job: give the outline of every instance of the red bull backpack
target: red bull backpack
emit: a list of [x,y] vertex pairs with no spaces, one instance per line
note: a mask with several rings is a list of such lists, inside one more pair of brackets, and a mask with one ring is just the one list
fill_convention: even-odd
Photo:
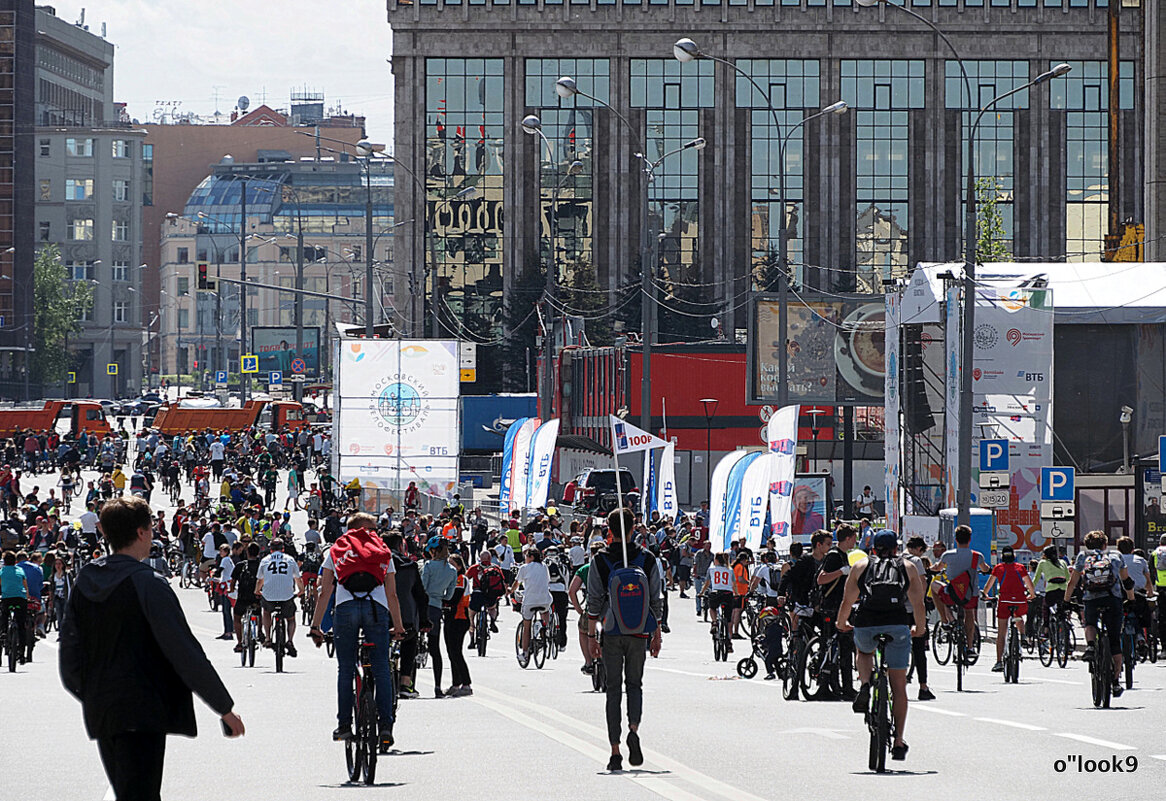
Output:
[[643,636],[653,633],[657,627],[657,622],[651,613],[650,583],[645,568],[647,553],[642,551],[626,566],[608,561],[610,572],[608,582],[608,597],[615,629],[610,633],[627,636]]

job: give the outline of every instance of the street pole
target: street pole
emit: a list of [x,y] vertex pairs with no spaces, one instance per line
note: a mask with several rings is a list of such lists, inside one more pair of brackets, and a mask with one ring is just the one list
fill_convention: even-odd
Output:
[[[294,303],[294,310],[296,333],[296,357],[307,363],[304,353],[303,309],[304,267],[304,238],[302,218],[300,211],[300,205],[297,198],[297,219],[298,223],[297,244],[297,264],[295,284],[296,288]],[[303,381],[294,380],[296,375],[293,370],[293,375],[288,378],[293,381],[294,399],[298,402],[302,401]]]
[[365,230],[366,254],[366,281],[365,294],[366,316],[366,337],[370,339],[374,336],[374,299],[373,284],[374,280],[373,261],[373,249],[372,218],[373,208],[371,186],[371,162],[372,152],[370,149],[365,158],[366,187]]
[[242,373],[241,366],[242,356],[247,353],[247,277],[246,272],[247,254],[246,250],[247,192],[248,176],[244,175],[237,178],[242,182],[241,203],[241,212],[239,236],[240,248],[239,256],[240,262],[240,282],[239,288],[240,300],[240,347],[239,351],[240,361],[241,402],[246,403],[249,394],[250,374]]

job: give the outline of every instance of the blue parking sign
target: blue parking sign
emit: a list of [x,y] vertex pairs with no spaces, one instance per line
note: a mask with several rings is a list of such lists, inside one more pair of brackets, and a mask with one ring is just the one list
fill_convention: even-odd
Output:
[[278,386],[282,385],[282,371],[270,371],[269,378],[269,385]]
[[1166,474],[1166,435],[1160,435],[1159,440],[1159,472],[1165,474]]
[[987,439],[981,441],[979,445],[980,465],[981,472],[1009,472],[1009,441],[1004,439]]
[[228,370],[217,370],[215,380],[217,384],[221,384],[226,385],[228,382]]
[[1041,500],[1052,502],[1073,502],[1075,498],[1075,470],[1071,467],[1041,467]]

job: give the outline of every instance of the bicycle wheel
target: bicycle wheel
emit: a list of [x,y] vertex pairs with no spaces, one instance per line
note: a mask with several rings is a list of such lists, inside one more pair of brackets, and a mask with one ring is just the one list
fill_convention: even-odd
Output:
[[956,666],[957,684],[957,692],[962,692],[963,686],[963,674],[968,662],[965,641],[965,633],[962,624],[957,621],[956,626],[952,633],[953,641],[952,645],[953,657]]
[[823,683],[822,667],[826,656],[825,649],[825,644],[820,636],[815,636],[808,641],[802,653],[797,671],[801,691],[805,700],[816,700],[828,689]]
[[1006,679],[1012,683],[1018,683],[1020,661],[1021,659],[1021,650],[1020,635],[1015,625],[1010,625],[1008,657],[1008,662],[1006,666]]
[[1096,654],[1099,669],[1098,673],[1101,681],[1102,708],[1109,708],[1111,700],[1112,687],[1114,682],[1112,655],[1107,637],[1103,631],[1099,631]]
[[516,628],[515,643],[515,648],[516,658],[520,667],[526,669],[529,664],[529,655],[524,656],[522,648],[522,623],[520,622]]
[[348,738],[345,742],[345,752],[347,772],[350,782],[358,782],[361,776],[364,766],[364,752],[363,739],[361,735],[359,694],[354,704],[354,717],[355,727],[354,736]]
[[549,649],[546,628],[540,625],[537,636],[532,628],[531,642],[532,654],[536,668],[541,670],[545,664]]
[[19,650],[18,646],[19,638],[19,627],[15,620],[15,615],[13,614],[10,620],[6,637],[6,644],[8,668],[9,672],[16,672],[19,655]]
[[1048,625],[1042,625],[1038,633],[1037,642],[1037,647],[1038,657],[1043,667],[1051,667],[1056,655],[1055,639],[1053,633]]
[[974,628],[972,647],[973,648],[969,650],[965,648],[965,652],[967,656],[968,667],[975,665],[978,661],[982,644],[981,632],[977,623]]
[[250,646],[250,629],[247,621],[244,621],[241,632],[240,643],[242,647],[240,652],[241,666],[245,668],[247,665],[248,653]]
[[885,765],[886,755],[889,748],[890,730],[887,681],[885,672],[880,672],[877,678],[877,682],[872,689],[872,709],[870,713],[872,720],[870,726],[871,734],[869,768],[878,773],[885,773]]
[[1136,651],[1136,638],[1132,631],[1126,630],[1123,634],[1122,640],[1123,664],[1123,669],[1126,689],[1132,689],[1134,669],[1137,660]]
[[1073,650],[1071,637],[1072,633],[1068,624],[1062,620],[1058,620],[1055,625],[1054,630],[1054,646],[1057,665],[1061,668],[1066,668],[1069,657]]
[[1152,664],[1156,664],[1158,660],[1158,656],[1159,642],[1156,636],[1154,636],[1148,633],[1148,644],[1149,660]]
[[937,622],[933,629],[931,637],[931,650],[937,664],[944,666],[950,662],[952,653],[952,643],[948,628],[941,622]]
[[275,668],[277,673],[283,672],[284,653],[286,646],[286,632],[285,623],[281,616],[275,620],[274,634]]
[[248,622],[249,636],[249,644],[246,651],[248,662],[247,667],[254,667],[255,657],[258,646],[258,625],[254,618],[250,618]]
[[804,642],[800,636],[796,636],[791,639],[787,653],[786,669],[783,675],[783,684],[782,695],[785,700],[789,701],[798,700],[799,675],[798,671],[804,646]]
[[488,617],[488,612],[484,609],[478,615],[476,637],[476,642],[477,652],[479,657],[485,657],[487,648],[487,641],[489,636]]
[[379,740],[377,721],[377,711],[372,690],[367,685],[361,696],[361,715],[365,723],[362,737],[364,754],[363,776],[365,785],[374,785],[377,760],[380,745]]
[[737,673],[741,678],[750,679],[754,677],[758,671],[758,666],[756,660],[751,657],[745,657],[738,661],[736,668]]
[[755,628],[755,614],[754,607],[747,602],[740,616],[739,626],[740,630],[746,638],[752,638]]

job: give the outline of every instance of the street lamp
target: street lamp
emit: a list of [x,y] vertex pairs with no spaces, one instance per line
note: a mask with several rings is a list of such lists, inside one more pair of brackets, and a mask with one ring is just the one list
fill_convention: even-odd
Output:
[[787,202],[785,186],[785,153],[789,138],[806,123],[817,118],[846,112],[848,107],[845,101],[839,100],[801,119],[787,130],[783,128],[769,93],[763,90],[753,77],[744,71],[734,62],[705,53],[689,38],[681,38],[673,45],[673,56],[683,64],[702,58],[725,65],[749,81],[765,101],[779,136],[778,169],[779,218],[778,241],[779,303],[779,341],[778,345],[779,371],[778,396],[779,407],[788,405],[788,360],[787,347],[788,297],[789,277],[787,251]]
[[826,413],[824,409],[812,408],[805,412],[812,417],[811,429],[813,445],[813,459],[814,473],[818,473],[818,453],[817,444],[819,433],[818,417]]
[[703,407],[706,424],[706,481],[709,485],[709,496],[711,496],[711,423],[719,403],[719,399],[709,398],[699,400]]
[[1132,418],[1133,409],[1127,405],[1122,405],[1119,419],[1122,426],[1123,438],[1123,455],[1122,474],[1130,474],[1130,451],[1129,428]]

